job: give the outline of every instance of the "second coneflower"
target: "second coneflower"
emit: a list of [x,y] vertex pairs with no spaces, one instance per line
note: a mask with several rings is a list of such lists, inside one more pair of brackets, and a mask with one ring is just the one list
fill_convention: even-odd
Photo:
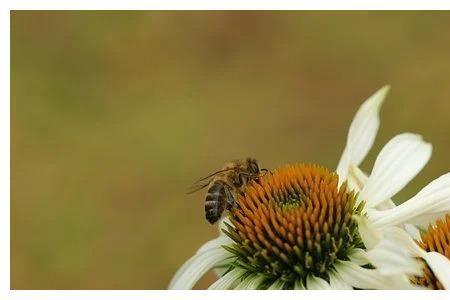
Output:
[[435,253],[440,263],[429,266],[425,261],[423,276],[414,278],[413,281],[419,285],[433,289],[450,289],[450,215],[446,215],[445,219],[439,219],[434,225],[430,225],[427,231],[422,233],[420,239],[417,241],[420,247],[427,253]]

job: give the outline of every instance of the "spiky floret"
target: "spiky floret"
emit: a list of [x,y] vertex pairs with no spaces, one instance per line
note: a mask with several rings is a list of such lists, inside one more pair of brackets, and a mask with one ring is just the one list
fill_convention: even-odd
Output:
[[226,249],[235,255],[234,267],[245,269],[249,275],[256,273],[263,276],[267,285],[281,279],[285,288],[292,288],[296,282],[304,283],[309,274],[329,280],[328,275],[337,260],[347,260],[349,251],[355,248],[364,248],[358,233],[356,221],[351,217],[362,212],[363,202],[356,207],[354,193],[348,192],[345,183],[338,188],[338,175],[320,166],[299,164],[278,169],[257,181],[252,182],[238,200],[238,207],[232,210],[230,218],[232,225],[228,224],[224,231],[235,243]]
[[[438,221],[434,224],[429,226],[427,231],[421,234],[421,241],[418,242],[421,248],[428,252],[434,251],[439,253],[445,256],[450,259],[450,215],[446,215],[444,219]],[[439,281],[434,274],[430,268],[425,264],[423,277],[416,277],[412,280],[417,284],[433,289],[444,289],[443,285]]]

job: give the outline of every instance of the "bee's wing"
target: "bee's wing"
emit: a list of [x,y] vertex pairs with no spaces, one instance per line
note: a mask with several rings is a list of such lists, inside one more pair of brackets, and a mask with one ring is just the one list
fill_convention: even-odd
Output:
[[188,189],[187,194],[190,194],[198,191],[208,186],[210,183],[212,179],[212,178],[207,179],[209,180],[200,180],[196,182]]
[[229,169],[224,169],[213,173],[205,177],[200,179],[193,184],[189,189],[187,193],[188,194],[190,194],[198,191],[206,187],[210,184],[213,179],[214,176],[221,173],[235,169],[236,168],[227,168]]

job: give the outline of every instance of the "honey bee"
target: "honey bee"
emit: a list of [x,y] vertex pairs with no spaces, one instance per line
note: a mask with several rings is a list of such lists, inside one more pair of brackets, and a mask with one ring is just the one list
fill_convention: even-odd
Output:
[[247,183],[262,176],[261,171],[267,172],[267,169],[260,169],[256,159],[250,158],[243,160],[237,160],[225,163],[222,169],[209,175],[197,181],[188,193],[192,193],[208,187],[205,202],[205,216],[209,223],[213,224],[218,221],[225,209],[229,210],[230,209],[237,206],[236,198],[242,193]]

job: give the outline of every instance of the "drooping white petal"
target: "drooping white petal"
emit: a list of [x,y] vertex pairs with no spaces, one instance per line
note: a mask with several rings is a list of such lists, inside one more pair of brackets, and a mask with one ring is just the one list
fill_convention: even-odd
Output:
[[275,283],[273,283],[266,289],[270,290],[282,290],[284,286],[285,282],[280,279],[277,280],[273,282]]
[[222,277],[229,269],[230,266],[233,261],[235,261],[235,257],[230,257],[228,258],[223,260],[220,264],[216,265],[215,265],[213,270],[215,274],[218,278]]
[[340,261],[335,266],[336,270],[340,275],[343,280],[348,284],[354,287],[364,289],[375,289],[382,288],[382,282],[380,282],[378,274],[376,270],[366,269],[359,266],[353,263],[346,261]]
[[[437,217],[441,217],[450,212],[450,172],[433,181],[420,191],[417,195],[394,208],[382,211],[371,209],[367,210],[369,218],[376,227],[393,226],[408,223],[419,225],[426,225],[433,222]],[[433,218],[428,217],[433,216]]]
[[331,287],[329,283],[323,279],[322,278],[311,275],[308,275],[306,279],[306,288],[309,290],[327,290],[331,289]]
[[215,282],[210,286],[209,285],[208,289],[221,290],[233,289],[242,276],[245,274],[245,270],[244,270],[240,268],[235,268],[230,271],[221,277]]
[[221,248],[214,248],[212,249],[206,250],[193,256],[179,269],[169,285],[169,289],[191,289],[195,284],[203,275],[217,264],[226,259],[232,254]]
[[336,290],[351,290],[353,289],[352,286],[351,286],[343,280],[338,272],[334,271],[333,270],[330,274],[330,285],[331,289]]
[[450,290],[450,260],[446,257],[436,252],[428,252],[421,258],[424,258],[428,265],[432,270],[434,274],[444,287],[446,290]]
[[372,223],[370,220],[369,220],[364,216],[356,216],[352,217],[355,218],[358,224],[358,228],[360,236],[364,244],[367,249],[371,249],[375,247],[379,242],[381,238],[381,234]]
[[233,242],[232,241],[228,236],[224,235],[220,235],[220,236],[207,242],[200,247],[197,251],[196,254],[198,254],[207,251],[211,249],[218,248],[222,248],[222,245],[229,245]]
[[351,261],[361,266],[369,263],[368,259],[366,255],[366,251],[362,249],[358,248],[355,248],[348,251],[348,256],[350,260]]
[[[229,245],[233,242],[229,237],[222,233],[216,238],[207,242],[204,244],[197,250],[196,254],[199,254],[211,249],[223,248],[222,247],[222,245]],[[188,262],[194,260],[187,260],[180,268],[176,273],[172,279],[172,282],[176,282],[179,276],[185,272],[182,270],[189,268],[190,264]],[[227,267],[223,268],[218,267],[220,268],[214,268],[215,273],[220,277],[227,269]],[[224,226],[224,221],[225,221],[229,218],[225,217],[227,218],[222,219],[219,224],[219,228]],[[226,264],[226,259],[222,263]]]
[[351,124],[347,138],[347,142],[337,168],[337,172],[339,176],[339,182],[341,183],[346,180],[349,166],[351,164],[358,166],[365,157],[372,146],[379,128],[380,121],[379,118],[379,112],[382,103],[389,89],[389,86],[384,86],[363,103],[357,112]]
[[412,256],[418,257],[422,256],[425,252],[409,235],[406,231],[400,228],[396,227],[389,227],[391,228],[384,229],[383,232],[383,238],[388,240],[393,241],[410,252]]
[[404,230],[395,227],[389,229],[383,233],[383,237],[376,247],[366,252],[366,255],[372,265],[374,265],[381,274],[394,276],[398,274],[416,275],[421,277],[423,267],[422,263],[417,260],[416,256],[411,253],[410,244],[410,238]]
[[354,263],[347,261],[339,261],[336,265],[336,270],[339,274],[342,279],[348,284],[356,288],[365,289],[409,289],[414,287],[409,281],[408,276],[385,276],[381,274],[375,269],[368,269],[361,267]]
[[248,276],[241,278],[240,282],[233,288],[236,290],[246,290],[249,282],[255,277],[251,275],[249,276]]
[[257,274],[252,274],[242,279],[240,283],[233,289],[238,290],[255,290],[259,289],[261,285],[265,279],[266,278],[262,276]]
[[412,180],[425,165],[431,156],[432,148],[431,144],[424,142],[420,135],[405,133],[396,136],[387,143],[381,151],[378,156],[370,176],[362,189],[360,197],[365,200],[368,207],[374,207],[393,196],[402,189]]
[[301,280],[297,280],[296,282],[295,280],[294,289],[297,290],[305,290],[305,287],[302,281]]

